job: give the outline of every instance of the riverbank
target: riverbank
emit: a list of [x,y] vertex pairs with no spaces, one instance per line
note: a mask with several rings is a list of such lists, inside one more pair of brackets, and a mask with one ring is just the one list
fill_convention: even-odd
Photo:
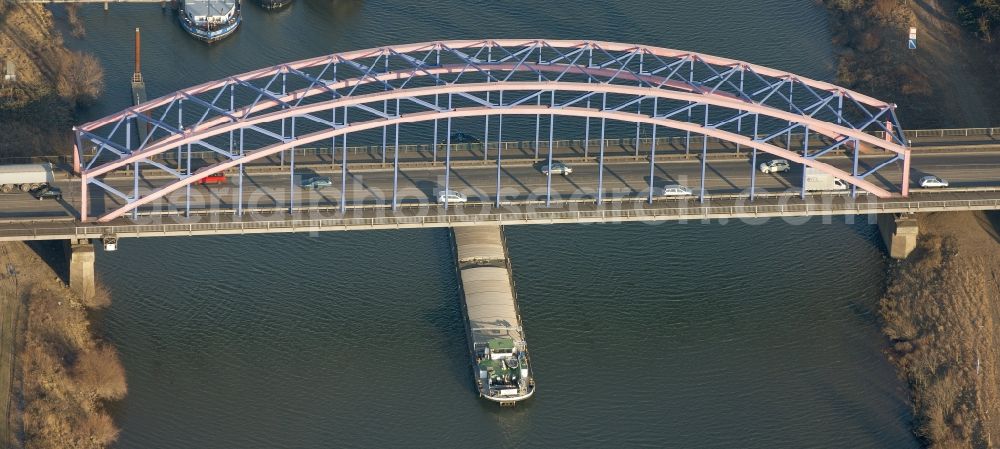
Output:
[[915,421],[915,432],[931,447],[944,449],[955,448],[989,448],[1000,435],[1000,388],[996,381],[1000,373],[1000,271],[1000,213],[951,212],[919,216],[921,234],[917,250],[894,268],[881,307],[884,334],[891,340],[890,358],[911,388]]
[[[1000,307],[994,299],[1000,298],[1000,216],[958,212],[946,214],[933,214],[920,217],[918,250],[893,268],[881,307],[884,334],[892,342],[889,357],[910,388],[915,419],[914,431],[929,448],[993,447],[994,434],[1000,439],[1000,388],[996,383],[1000,362]],[[907,127],[995,127],[1000,121],[1000,90],[995,80],[999,62],[994,49],[962,28],[957,17],[958,3],[952,0],[925,0],[914,2],[898,0],[823,0],[833,14],[834,41],[841,49],[838,61],[838,84],[899,103],[898,116]],[[906,50],[906,38],[910,25],[918,28],[917,50]]]
[[27,449],[84,448],[103,449],[116,440],[119,432],[105,408],[105,403],[122,399],[126,393],[125,373],[115,349],[95,335],[91,328],[90,315],[111,302],[105,290],[90,298],[80,298],[68,288],[53,266],[64,272],[61,242],[30,247],[23,243],[0,243],[0,308],[5,316],[0,361],[0,390],[7,412],[0,437],[5,447],[23,447]]
[[15,80],[0,80],[0,135],[5,136],[0,142],[0,159],[40,155],[69,154],[72,144],[70,130],[76,121],[75,113],[91,104],[103,91],[103,69],[95,57],[88,53],[72,51],[65,47],[61,34],[56,30],[51,13],[41,5],[14,5],[0,1],[0,58],[2,71],[12,62]]
[[[1000,86],[995,82],[999,59],[995,49],[961,27],[957,14],[959,4],[953,0],[924,0],[913,2],[902,0],[823,0],[830,12],[834,45],[838,48],[837,83],[846,87],[897,103],[901,122],[909,128],[988,127],[1000,124],[1000,104],[989,99],[1000,98]],[[912,26],[918,29],[917,50],[907,50],[908,29]]]

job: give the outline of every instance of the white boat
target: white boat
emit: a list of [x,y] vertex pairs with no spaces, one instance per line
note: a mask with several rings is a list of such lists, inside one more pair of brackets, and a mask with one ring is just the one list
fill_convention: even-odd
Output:
[[222,39],[233,33],[239,26],[242,20],[240,0],[185,0],[180,4],[179,17],[182,28],[195,37],[206,42],[214,42]]

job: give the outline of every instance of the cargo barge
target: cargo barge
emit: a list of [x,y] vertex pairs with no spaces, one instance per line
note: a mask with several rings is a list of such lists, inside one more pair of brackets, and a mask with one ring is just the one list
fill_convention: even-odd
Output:
[[179,20],[183,29],[196,38],[209,43],[218,41],[227,37],[237,30],[242,20],[240,0],[183,0],[179,5]]
[[531,397],[535,390],[533,372],[517,302],[516,291],[511,274],[511,269],[501,228],[488,225],[453,228],[457,264],[462,292],[462,307],[464,314],[474,382],[481,397],[501,405],[513,405]]

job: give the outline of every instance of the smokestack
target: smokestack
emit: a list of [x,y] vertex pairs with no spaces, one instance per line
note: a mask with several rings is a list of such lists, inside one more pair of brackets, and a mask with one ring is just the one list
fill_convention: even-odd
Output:
[[137,26],[135,29],[135,74],[141,74],[140,44],[140,30]]

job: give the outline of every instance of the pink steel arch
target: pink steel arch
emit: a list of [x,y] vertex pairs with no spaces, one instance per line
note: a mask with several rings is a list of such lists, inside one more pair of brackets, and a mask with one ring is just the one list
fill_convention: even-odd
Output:
[[[476,117],[498,114],[495,110],[484,108],[462,109],[439,113],[422,113],[381,121],[372,121],[352,124],[344,128],[313,133],[299,138],[293,142],[273,145],[253,152],[240,160],[218,163],[203,169],[192,176],[174,182],[158,189],[135,202],[117,209],[100,218],[100,223],[113,220],[136,208],[149,203],[220,170],[232,168],[240,164],[273,155],[291,148],[350,133],[399,124],[460,117]],[[868,181],[852,178],[849,173],[822,162],[807,159],[793,152],[768,144],[754,141],[748,138],[723,131],[702,129],[697,125],[666,119],[655,119],[631,113],[597,111],[575,108],[569,108],[554,110],[547,107],[529,106],[520,106],[503,111],[502,115],[553,115],[571,117],[603,118],[631,122],[637,122],[702,133],[711,137],[716,137],[753,148],[815,168],[823,172],[839,177],[882,198],[891,197],[890,192]]]
[[[286,110],[282,110],[241,121],[228,123],[218,120],[190,128],[183,134],[174,135],[131,155],[87,171],[87,177],[99,176],[109,171],[127,166],[138,161],[170,150],[177,146],[195,142],[209,137],[216,136],[251,125],[273,122],[305,114],[361,104],[400,99],[405,97],[464,92],[478,92],[531,89],[628,94],[686,101],[696,101],[735,110],[744,110],[788,121],[797,121],[811,126],[816,132],[837,140],[851,138],[900,154],[905,154],[908,150],[903,146],[876,136],[824,121],[758,105],[750,104],[734,99],[712,95],[705,96],[671,91],[657,91],[649,92],[643,88],[620,85],[600,85],[560,82],[503,82],[487,84],[466,84],[383,92],[323,102]],[[710,129],[698,129],[697,133],[724,139],[728,134],[716,132]],[[549,115],[554,112],[547,108],[541,115]],[[689,130],[685,128],[673,127],[677,129]],[[301,142],[298,146],[310,142]]]
[[[292,62],[247,72],[221,80],[208,82],[180,91],[192,95],[209,91],[226,85],[232,80],[246,81],[265,78],[279,73],[286,68],[298,70],[330,63],[336,61],[349,61],[371,57],[382,54],[420,52],[444,47],[457,49],[478,48],[482,45],[512,47],[526,47],[544,45],[559,48],[576,48],[594,46],[610,51],[623,51],[642,50],[654,55],[669,58],[688,57],[721,66],[740,66],[761,74],[777,78],[791,78],[816,89],[849,93],[857,101],[875,107],[896,107],[894,105],[848,89],[825,82],[815,80],[792,73],[736,60],[699,53],[652,46],[589,40],[502,39],[490,40],[466,40],[436,41],[374,48],[347,52]],[[147,102],[143,104],[83,125],[81,129],[92,129],[122,117],[130,111],[143,112],[171,101],[176,94],[170,94]]]
[[[304,60],[250,72],[186,89],[74,128],[78,137],[74,159],[84,193],[91,182],[110,190],[96,178],[116,169],[145,163],[172,173],[179,179],[139,198],[138,185],[126,205],[101,217],[101,222],[114,219],[220,170],[250,162],[301,145],[369,129],[431,120],[498,115],[542,115],[608,119],[655,125],[713,137],[770,153],[833,175],[881,197],[892,195],[886,190],[862,178],[893,161],[903,160],[902,195],[908,195],[909,152],[894,113],[894,105],[827,83],[731,59],[648,46],[591,41],[481,40],[432,42],[355,51]],[[184,176],[154,162],[153,157],[184,145],[199,144],[212,148],[205,140],[230,133],[230,154],[232,150],[232,132],[280,122],[283,128],[280,142]],[[822,135],[835,142],[819,155],[848,142],[862,142],[895,154],[895,158],[862,175],[847,172],[816,160],[807,148],[802,156],[766,142],[797,127]],[[581,93],[588,99],[595,94],[627,96],[634,99],[625,105],[649,99],[686,103],[689,121],[692,107],[705,105],[705,125],[700,125],[669,119],[674,113],[662,116],[625,113],[618,110],[595,110],[572,106],[580,99],[555,107],[555,93]],[[284,136],[285,119],[315,118],[314,113],[348,108],[375,111],[367,105],[393,100],[397,105],[396,115],[337,127],[334,118],[328,130],[290,138]],[[487,107],[432,108],[428,111],[401,113],[397,106],[402,99],[429,107],[420,97],[456,94],[477,101],[476,93],[487,93]],[[719,128],[752,115],[790,123],[787,128],[762,140],[755,133],[753,138]],[[125,146],[112,141],[117,130],[134,119],[170,132],[167,137],[140,145],[133,150],[126,130]],[[166,107],[163,117],[178,103],[178,121],[184,99],[207,108],[198,124],[173,129],[161,120],[152,119],[159,108]],[[489,92],[537,91],[539,106],[507,105],[489,102]],[[95,167],[98,155],[84,168],[83,141],[92,142],[120,156]],[[232,100],[235,87],[246,87],[259,94],[252,104],[235,107]],[[709,127],[709,106],[737,112],[735,117]],[[538,81],[512,81],[493,77],[494,73],[538,73]],[[796,106],[791,98],[797,86],[819,100],[805,107]],[[845,97],[861,109],[859,127],[842,113]],[[306,87],[286,92],[284,82],[289,73],[312,82]],[[336,81],[337,63],[363,72],[363,76]],[[458,82],[469,70],[487,75],[487,83],[462,83]],[[521,48],[500,61],[492,62],[492,50],[506,47]],[[659,69],[644,71],[641,58],[649,55],[663,63]],[[761,89],[744,90],[744,75],[749,73],[760,80]],[[773,95],[787,99],[789,112],[766,103]],[[413,65],[407,70],[389,70],[391,56]],[[386,92],[354,94],[356,89],[382,83]],[[434,86],[405,88],[410,81],[433,77]],[[215,105],[228,86],[231,97],[228,111]],[[460,64],[440,64],[442,49],[453,53]],[[886,131],[884,140],[867,133],[872,124]],[[302,105],[302,101],[333,93],[334,99]],[[588,83],[561,81],[567,74],[585,76]],[[836,122],[815,117],[825,109],[836,113]],[[541,107],[540,93],[552,92],[552,105]],[[593,64],[595,48],[607,55],[605,63]],[[708,67],[708,73],[699,78],[695,74],[695,62]],[[87,220],[87,194],[82,195],[81,218]],[[282,82],[281,93],[269,90],[280,74]],[[107,138],[96,135],[99,129],[114,126]],[[218,91],[211,103],[196,96]],[[301,70],[323,67],[319,75],[308,75]],[[543,52],[550,50],[558,54],[543,63]],[[426,51],[422,62],[406,54]],[[438,62],[433,65],[425,62],[436,50]],[[543,73],[559,73],[558,78],[543,80]],[[628,64],[639,54],[639,70]],[[333,81],[322,78],[332,65]],[[588,64],[576,63],[589,50]],[[253,80],[268,82],[264,87],[250,85]],[[690,76],[677,75],[690,64]],[[384,56],[385,70],[374,70]],[[538,62],[527,61],[537,49]],[[474,57],[460,51],[478,49]],[[788,97],[778,91],[788,84]],[[730,80],[739,72],[739,86]],[[366,59],[376,58],[370,66],[361,63]],[[456,75],[453,81],[441,79],[446,75]],[[834,99],[839,103],[836,110],[829,105]],[[479,56],[489,50],[486,62]],[[670,64],[659,58],[676,59]],[[617,58],[609,52],[623,53]]]

